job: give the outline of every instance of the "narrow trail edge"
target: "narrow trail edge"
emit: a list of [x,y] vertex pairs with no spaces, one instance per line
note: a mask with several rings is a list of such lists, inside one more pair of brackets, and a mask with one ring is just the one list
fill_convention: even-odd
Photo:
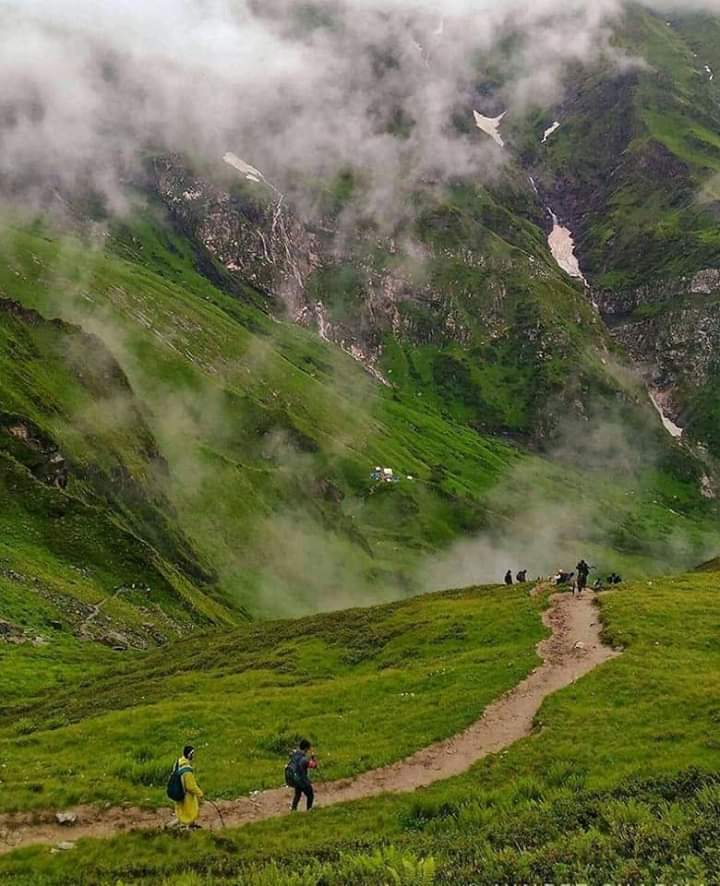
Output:
[[[595,595],[587,589],[579,599],[567,594],[554,594],[542,620],[552,633],[537,645],[542,662],[527,678],[487,707],[480,718],[463,732],[419,750],[405,759],[351,778],[316,784],[317,804],[323,807],[387,793],[405,793],[460,774],[487,755],[499,752],[532,733],[534,717],[547,696],[571,684],[601,664],[621,654],[602,644],[600,614],[594,603]],[[90,805],[64,810],[77,815],[76,825],[58,825],[53,811],[0,815],[0,855],[32,844],[51,844],[88,837],[105,838],[131,830],[164,829],[173,818],[169,809],[143,809],[135,807],[113,807],[106,809]],[[289,788],[282,787],[235,800],[215,801],[227,828],[289,814]],[[215,830],[221,827],[218,813],[206,803],[201,818],[204,827]]]

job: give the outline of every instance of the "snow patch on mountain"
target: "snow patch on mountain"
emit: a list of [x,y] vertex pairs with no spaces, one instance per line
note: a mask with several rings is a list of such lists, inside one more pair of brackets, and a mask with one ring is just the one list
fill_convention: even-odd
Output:
[[552,135],[560,128],[561,124],[559,121],[555,121],[550,127],[546,129],[541,143],[545,144]]
[[475,122],[477,127],[488,135],[501,147],[506,146],[499,130],[500,125],[507,112],[504,112],[495,118],[490,118],[482,115],[477,111],[473,111]]
[[654,406],[661,418],[664,427],[671,436],[676,439],[680,439],[684,433],[684,429],[681,428],[670,419],[666,413],[663,403],[663,395],[659,391],[650,389],[649,394],[650,398]]
[[248,180],[257,183],[264,181],[264,175],[257,169],[240,158],[235,154],[231,152],[227,152],[223,157],[223,161],[237,170]]
[[552,210],[548,209],[553,221],[553,229],[549,236],[548,241],[552,254],[560,268],[573,278],[581,280],[587,286],[587,282],[580,268],[578,259],[575,253],[575,243],[570,229],[560,224],[557,216]]

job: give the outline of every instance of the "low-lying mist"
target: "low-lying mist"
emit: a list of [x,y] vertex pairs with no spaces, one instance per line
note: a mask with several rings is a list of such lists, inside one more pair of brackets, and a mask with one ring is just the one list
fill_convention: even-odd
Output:
[[[691,454],[663,435],[656,417],[648,407],[629,417],[626,409],[604,408],[586,421],[575,419],[559,430],[541,460],[534,456],[519,462],[494,488],[487,501],[493,524],[475,537],[463,539],[423,565],[424,585],[426,590],[499,582],[507,571],[527,570],[529,580],[571,570],[582,557],[594,566],[593,578],[603,578],[614,570],[635,577],[692,568],[712,556],[720,549],[720,534],[695,521],[702,471]],[[678,473],[685,475],[695,505],[682,513],[689,489],[678,484]]]

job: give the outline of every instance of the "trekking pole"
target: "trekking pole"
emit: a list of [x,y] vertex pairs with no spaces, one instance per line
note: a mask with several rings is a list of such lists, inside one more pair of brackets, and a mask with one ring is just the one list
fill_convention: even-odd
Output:
[[225,822],[222,813],[214,801],[208,799],[207,802],[214,808],[216,812],[219,817],[222,827],[225,828]]

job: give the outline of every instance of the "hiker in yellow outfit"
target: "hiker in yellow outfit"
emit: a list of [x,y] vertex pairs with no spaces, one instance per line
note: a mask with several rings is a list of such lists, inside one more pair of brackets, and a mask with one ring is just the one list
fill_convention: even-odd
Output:
[[196,823],[200,809],[200,801],[203,797],[203,793],[197,784],[192,765],[195,751],[192,746],[186,746],[183,750],[183,754],[177,761],[178,771],[180,775],[184,792],[184,798],[180,801],[175,801],[175,813],[178,823],[183,826],[192,828],[201,827]]

